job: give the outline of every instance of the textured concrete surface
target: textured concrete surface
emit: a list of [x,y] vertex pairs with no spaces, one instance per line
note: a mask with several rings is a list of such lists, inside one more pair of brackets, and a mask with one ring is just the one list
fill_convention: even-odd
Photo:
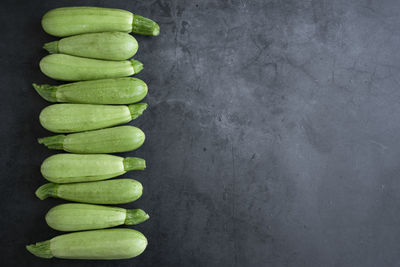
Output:
[[46,260],[36,259],[24,249],[25,244],[48,239],[58,233],[45,225],[44,215],[49,208],[63,201],[51,199],[42,202],[34,197],[34,190],[45,181],[40,175],[39,166],[43,159],[52,153],[36,143],[35,138],[49,135],[38,123],[38,113],[48,104],[38,96],[30,86],[32,82],[53,82],[40,73],[37,62],[47,53],[40,48],[43,43],[55,39],[41,31],[40,18],[50,8],[72,5],[71,1],[20,1],[2,0],[0,9],[1,109],[1,168],[0,201],[1,250],[3,266],[82,266],[400,266],[400,163],[400,57],[399,51],[400,2],[371,0],[339,1],[260,0],[202,1],[76,1],[76,5],[91,5],[124,8],[159,21],[162,33],[158,38],[138,37],[140,46],[137,57],[146,67],[139,76],[148,83],[150,90],[147,100],[151,108],[133,124],[143,129],[147,136],[146,144],[138,151],[127,154],[146,157],[148,170],[125,175],[140,180],[144,186],[144,195],[139,201],[125,206],[142,208],[150,213],[151,219],[137,228],[149,238],[148,250],[136,259],[113,262]]

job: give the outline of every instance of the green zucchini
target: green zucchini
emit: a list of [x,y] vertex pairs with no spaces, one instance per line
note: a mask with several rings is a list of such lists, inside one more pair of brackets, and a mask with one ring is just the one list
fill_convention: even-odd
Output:
[[121,208],[88,204],[70,203],[55,206],[48,211],[45,217],[47,224],[52,228],[59,231],[77,231],[99,229],[108,228],[125,224],[126,225],[135,225],[145,221],[149,218],[149,215],[141,209],[128,209]]
[[47,76],[56,80],[67,81],[76,81],[91,80],[124,77],[139,73],[143,68],[143,63],[133,59],[129,60],[115,61],[104,60],[85,58],[62,54],[50,54],[41,59],[39,65],[42,72]]
[[27,250],[38,257],[45,258],[54,258],[52,257],[67,259],[102,259],[107,260],[132,258],[141,254],[145,249],[148,243],[146,237],[141,233],[132,229],[126,229],[116,229],[96,230],[70,233],[57,236],[49,240],[40,242],[26,246]]
[[41,111],[39,118],[41,125],[46,129],[52,132],[59,133],[79,132],[104,128],[129,122],[134,119],[140,116],[147,107],[147,103],[139,103],[126,106],[127,105],[119,105],[115,106],[111,105],[72,104],[55,104],[48,106]]
[[132,157],[127,157],[125,158],[117,156],[105,154],[78,154],[62,153],[60,154],[52,155],[44,160],[41,166],[41,172],[44,178],[51,182],[58,183],[62,183],[85,182],[109,179],[123,174],[132,170],[145,170],[145,160],[140,158]]
[[143,99],[147,95],[148,89],[146,83],[139,79],[131,77],[123,77],[125,78],[106,79],[78,82],[59,85],[51,85],[45,84],[41,85],[33,84],[33,86],[40,96],[41,96],[48,101],[53,102],[85,103],[88,104],[129,104],[137,102]]
[[94,32],[109,32],[113,31],[126,32],[131,32],[139,34],[157,36],[160,30],[158,24],[147,18],[137,15],[125,10],[108,8],[94,7],[65,7],[61,8],[57,8],[49,11],[42,17],[42,26],[46,33],[54,36],[61,37]]
[[130,58],[135,55],[138,49],[138,44],[135,38],[128,33],[116,32],[105,32],[101,33],[91,33],[72,36],[64,38],[60,40],[47,43],[42,47],[52,54],[59,53],[82,57],[109,60],[124,60]]
[[141,182],[131,179],[114,179],[110,180],[78,183],[62,184],[48,183],[41,186],[36,190],[35,194],[39,199],[43,200],[49,197],[58,198],[71,201],[95,204],[123,204],[135,201],[136,200],[141,197],[143,189]]
[[132,126],[120,126],[104,129],[71,134],[67,135],[57,135],[38,139],[38,142],[51,149],[58,149],[73,153],[87,154],[100,153],[112,153],[125,152],[137,149],[144,143],[145,135],[140,129]]

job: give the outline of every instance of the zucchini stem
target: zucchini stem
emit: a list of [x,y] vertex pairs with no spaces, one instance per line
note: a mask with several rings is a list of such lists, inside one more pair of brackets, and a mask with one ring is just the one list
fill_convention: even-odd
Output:
[[41,138],[38,139],[38,143],[40,144],[44,144],[47,148],[51,149],[62,150],[63,148],[63,144],[66,137],[66,135],[57,135],[53,136]]
[[124,169],[125,171],[138,170],[143,170],[146,168],[146,164],[144,159],[135,157],[125,157],[123,161]]
[[34,244],[28,245],[27,244],[26,249],[34,255],[38,257],[45,258],[52,258],[53,256],[50,249],[50,240],[48,240],[46,241],[38,242]]
[[140,62],[140,61],[133,59],[130,60],[130,61],[132,65],[134,72],[134,74],[136,74],[140,72],[143,68],[143,63]]
[[56,94],[57,88],[57,86],[54,86],[46,84],[40,85],[33,83],[32,85],[39,95],[46,100],[50,102],[57,102]]
[[137,118],[143,114],[144,110],[146,110],[148,106],[147,103],[137,103],[139,104],[134,104],[128,105],[129,110],[131,114],[132,120],[136,119]]
[[43,200],[49,197],[57,197],[57,185],[52,183],[48,183],[41,186],[36,190],[35,195],[41,200]]
[[149,215],[144,211],[141,209],[127,209],[126,212],[125,225],[136,225],[141,223],[149,219]]
[[52,41],[54,42],[49,42],[44,44],[43,48],[49,52],[49,53],[54,54],[59,52],[58,47],[58,42],[60,41]]

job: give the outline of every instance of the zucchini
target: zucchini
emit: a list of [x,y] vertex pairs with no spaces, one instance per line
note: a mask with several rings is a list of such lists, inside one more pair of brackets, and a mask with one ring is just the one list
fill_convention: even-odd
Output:
[[48,106],[41,111],[39,118],[41,125],[46,129],[52,132],[59,133],[78,132],[105,128],[108,127],[129,122],[134,119],[140,116],[147,107],[147,103],[139,103],[126,106],[127,105],[116,105],[118,106],[106,105],[78,104],[55,104]]
[[56,80],[67,81],[77,81],[124,77],[139,73],[143,68],[143,63],[133,59],[129,60],[115,61],[104,60],[85,58],[62,54],[50,54],[41,59],[39,65],[42,72],[45,75]]
[[55,206],[48,211],[45,217],[47,224],[52,228],[59,231],[75,231],[99,229],[108,228],[125,224],[126,225],[135,225],[145,221],[150,217],[142,209],[130,209],[128,210],[123,208],[95,205],[90,204],[68,203]]
[[47,43],[42,47],[52,54],[59,53],[82,57],[109,60],[124,60],[130,58],[135,55],[138,49],[138,44],[135,38],[128,33],[116,32],[105,32],[101,33],[90,33],[67,37],[60,40]]
[[48,183],[41,186],[36,190],[35,194],[39,199],[43,200],[49,197],[58,198],[71,201],[95,204],[123,204],[135,201],[136,200],[141,197],[143,189],[141,182],[131,179],[115,179],[111,180],[79,183],[63,184]]
[[141,233],[132,229],[126,229],[116,229],[96,230],[70,233],[57,236],[49,240],[40,242],[26,246],[27,250],[38,257],[45,258],[54,258],[52,257],[67,259],[102,259],[106,260],[119,259],[125,259],[135,257],[141,254],[145,249],[148,243],[146,237]]
[[125,78],[106,79],[78,82],[59,85],[51,85],[45,84],[41,85],[33,84],[33,86],[40,96],[41,96],[46,100],[52,102],[86,103],[87,104],[129,104],[137,102],[143,99],[147,95],[148,89],[146,83],[139,79],[131,77],[123,77]]
[[132,126],[119,126],[117,127],[109,128],[66,135],[57,135],[38,139],[39,143],[44,145],[50,149],[58,149],[73,153],[89,154],[96,153],[114,153],[131,151],[140,147],[144,143],[145,135],[140,129]]
[[157,36],[160,30],[158,24],[147,18],[137,15],[125,10],[108,8],[94,7],[65,7],[61,8],[57,8],[49,11],[43,16],[41,23],[44,31],[53,36],[62,37],[80,34],[84,33],[117,31],[122,32],[131,32],[139,34]]
[[109,179],[123,174],[132,170],[145,170],[145,160],[140,158],[132,157],[127,157],[125,158],[117,156],[105,154],[91,154],[93,155],[62,153],[60,154],[52,155],[44,160],[41,166],[41,172],[44,178],[51,182],[58,183],[62,183],[85,182]]

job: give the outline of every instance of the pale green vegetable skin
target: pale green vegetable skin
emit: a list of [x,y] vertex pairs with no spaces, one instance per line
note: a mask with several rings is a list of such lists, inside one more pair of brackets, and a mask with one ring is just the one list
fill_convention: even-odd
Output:
[[38,188],[35,193],[39,199],[43,200],[49,197],[64,199],[71,201],[95,204],[125,204],[136,200],[141,197],[143,188],[140,182],[132,179],[114,179],[112,180],[64,184],[47,183]]
[[148,89],[146,83],[139,79],[131,77],[124,77],[126,78],[105,79],[79,82],[64,84],[56,86],[45,84],[42,85],[32,84],[35,89],[42,97],[48,101],[53,102],[85,103],[90,104],[129,104],[137,102],[143,99],[147,95]]
[[117,127],[109,128],[66,135],[57,135],[38,139],[39,143],[44,145],[51,149],[58,149],[73,153],[91,154],[94,153],[114,153],[131,151],[140,147],[145,142],[145,134],[138,128],[131,126],[119,126]]
[[136,60],[130,60],[114,61],[94,59],[73,56],[62,54],[51,54],[42,58],[39,64],[41,71],[47,76],[55,80],[68,81],[78,81],[125,77],[128,76],[139,73],[143,68],[143,64]]
[[53,229],[61,231],[77,231],[99,229],[114,227],[125,224],[126,225],[135,225],[145,221],[150,217],[142,209],[132,209],[128,210],[123,208],[86,204],[72,203],[68,203],[55,206],[48,211],[45,217],[47,224]]
[[142,114],[147,107],[147,103],[140,103],[127,106],[123,105],[102,105],[80,104],[55,104],[48,106],[41,111],[39,118],[41,125],[46,129],[52,132],[59,133],[79,132],[104,128],[129,122]]
[[115,31],[120,32],[131,32],[140,34],[157,36],[160,31],[158,24],[147,18],[137,15],[125,10],[117,9],[94,7],[64,7],[51,10],[44,15],[42,19],[42,27],[47,33],[54,36],[63,37],[85,33],[102,32],[111,32]]
[[130,58],[135,55],[138,49],[138,44],[135,38],[129,34],[120,32],[106,32],[102,33],[90,33],[67,37],[60,40],[47,43],[42,47],[52,54],[59,53],[82,57],[109,60],[124,60]]
[[109,229],[105,230],[95,230],[71,233],[57,236],[49,240],[26,246],[27,250],[38,257],[45,258],[52,258],[52,257],[68,259],[103,259],[107,260],[120,259],[125,259],[135,257],[141,254],[145,249],[148,243],[146,237],[141,233],[135,230],[129,229]]
[[121,175],[132,170],[145,170],[145,160],[140,158],[130,157],[125,158],[117,156],[105,154],[78,154],[62,153],[60,154],[53,155],[45,159],[41,166],[41,172],[44,178],[53,183],[69,183],[94,181],[107,179]]

